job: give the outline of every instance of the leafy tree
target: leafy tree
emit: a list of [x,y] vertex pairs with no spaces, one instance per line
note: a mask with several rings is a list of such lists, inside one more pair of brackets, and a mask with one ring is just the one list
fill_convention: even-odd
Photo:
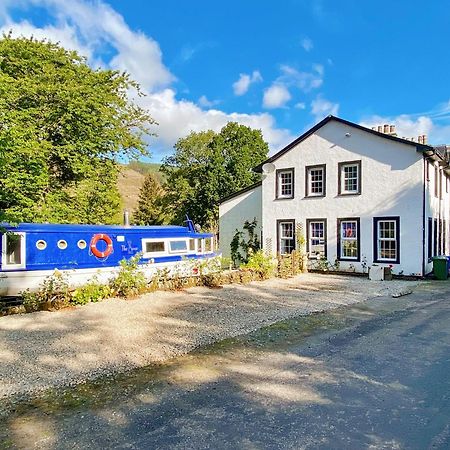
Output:
[[133,215],[134,223],[141,225],[159,225],[165,223],[166,218],[165,209],[163,202],[164,191],[154,173],[147,173],[140,191],[137,208]]
[[126,75],[116,71],[90,68],[84,58],[53,43],[24,38],[14,39],[9,35],[4,35],[0,40],[0,221],[34,221],[100,223],[111,222],[120,205],[116,184],[118,173],[116,159],[120,156],[136,157],[148,154],[144,137],[149,134],[149,126],[155,122],[145,111],[129,100],[129,93],[132,89],[139,93],[139,86]]
[[186,137],[179,140],[175,145],[175,154],[165,159],[161,169],[166,175],[167,207],[171,208],[174,220],[181,222],[186,214],[190,215],[193,219],[203,227],[213,230],[217,230],[218,212],[218,204],[220,199],[259,180],[260,176],[250,170],[268,157],[268,144],[263,140],[261,131],[253,129],[230,121],[219,133],[208,131],[198,133],[192,132]]

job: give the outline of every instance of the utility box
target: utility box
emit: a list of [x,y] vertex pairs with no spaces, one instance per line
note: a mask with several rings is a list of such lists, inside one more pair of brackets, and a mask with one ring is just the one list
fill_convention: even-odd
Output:
[[377,265],[372,265],[369,269],[369,279],[373,281],[388,281],[392,280],[392,272],[390,267],[379,266]]
[[369,280],[376,281],[383,281],[384,279],[384,268],[381,266],[373,265],[369,267]]
[[448,258],[445,256],[437,256],[433,258],[433,272],[436,279],[441,280],[447,280],[448,276]]

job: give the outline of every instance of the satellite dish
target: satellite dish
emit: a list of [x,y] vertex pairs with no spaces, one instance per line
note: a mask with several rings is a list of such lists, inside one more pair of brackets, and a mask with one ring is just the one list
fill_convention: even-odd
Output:
[[262,172],[265,174],[273,173],[274,172],[276,167],[275,166],[273,163],[265,163],[262,167]]

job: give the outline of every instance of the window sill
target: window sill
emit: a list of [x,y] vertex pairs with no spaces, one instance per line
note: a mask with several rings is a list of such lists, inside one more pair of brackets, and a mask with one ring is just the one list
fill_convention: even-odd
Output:
[[274,199],[275,201],[280,200],[290,200],[294,199],[294,196],[290,197],[277,197]]
[[350,192],[348,193],[339,193],[338,192],[337,197],[339,197],[356,196],[361,195],[361,192],[356,192],[354,193]]
[[396,264],[400,264],[400,261],[398,260],[374,260],[373,263],[380,264],[390,264],[394,265]]
[[322,198],[326,197],[326,194],[321,194],[319,195],[306,195],[302,198],[307,199]]
[[360,258],[347,258],[341,257],[336,259],[339,261],[344,262],[360,262]]

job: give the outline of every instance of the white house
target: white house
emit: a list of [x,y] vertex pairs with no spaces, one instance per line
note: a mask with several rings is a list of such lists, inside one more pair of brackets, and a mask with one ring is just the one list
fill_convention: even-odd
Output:
[[219,236],[220,248],[225,256],[230,256],[230,243],[236,229],[242,230],[243,223],[256,217],[260,226],[262,246],[267,252],[286,254],[296,247],[296,233],[301,225],[306,239],[306,249],[311,260],[325,258],[333,264],[338,260],[340,268],[361,271],[372,264],[391,265],[394,273],[408,275],[424,275],[432,271],[432,256],[449,252],[450,199],[449,188],[450,182],[449,147],[426,145],[426,136],[419,136],[419,141],[396,137],[393,126],[385,125],[376,129],[370,129],[330,115],[266,161],[253,169],[262,174],[262,181],[222,200],[219,209]]

